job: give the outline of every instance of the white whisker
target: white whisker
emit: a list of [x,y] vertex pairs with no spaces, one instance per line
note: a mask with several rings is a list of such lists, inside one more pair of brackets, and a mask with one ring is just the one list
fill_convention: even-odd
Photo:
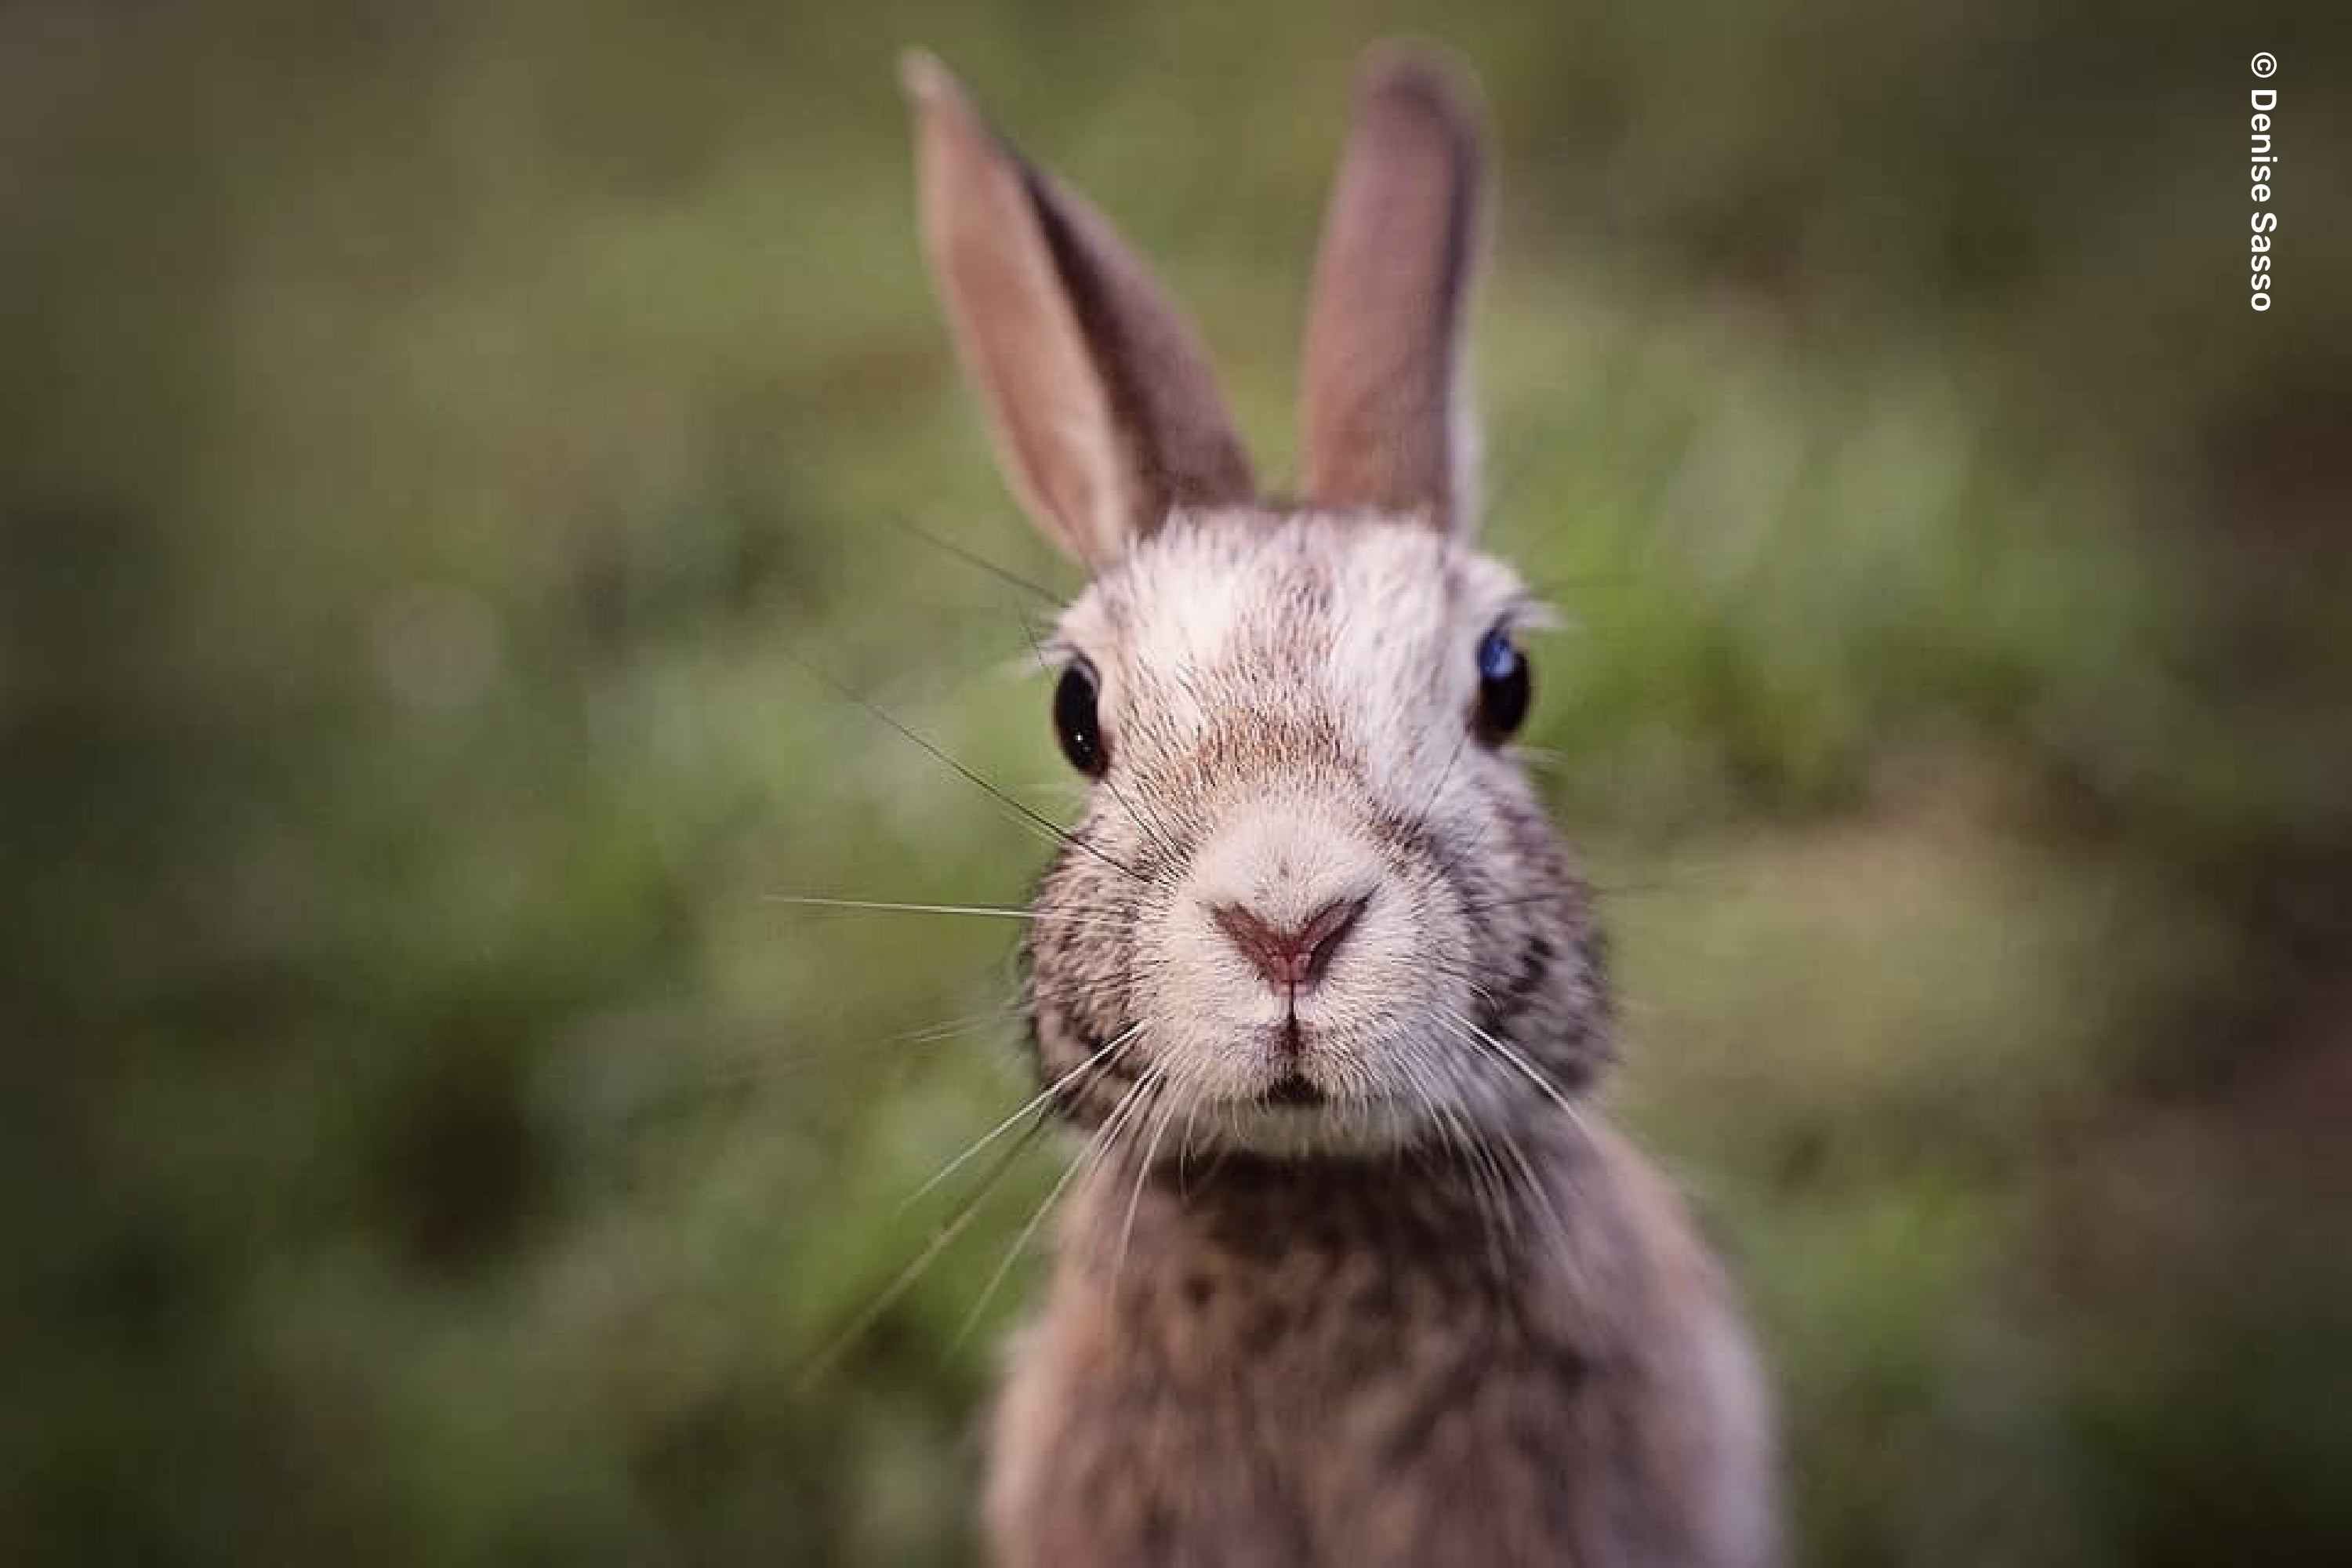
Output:
[[1086,923],[1125,929],[1130,922],[1106,916],[1087,917],[1058,911],[986,906],[941,904],[772,894],[764,896],[766,901],[805,907],[854,910],[1005,919],[1024,921],[1079,924]]
[[1114,1263],[1113,1280],[1115,1284],[1124,1266],[1142,1192],[1160,1142],[1179,1107],[1161,1093],[1156,1097],[1161,1108],[1152,1125],[1139,1160],[1124,1217],[1119,1247]]
[[969,1226],[1030,1142],[1026,1137],[1006,1149],[961,1208],[845,1326],[817,1352],[803,1373],[801,1388],[811,1387],[919,1280],[936,1260]]
[[1447,1020],[1464,1033],[1464,1037],[1489,1047],[1503,1060],[1517,1069],[1579,1127],[1584,1127],[1583,1114],[1566,1096],[1559,1087],[1516,1049],[1457,1014],[1450,1014]]
[[1090,1168],[1159,1070],[1157,1063],[1131,1086],[1089,1142],[1087,1151],[1071,1163],[1032,1214],[991,1275],[950,1342],[950,1349],[959,1348],[969,1337],[1019,1257],[1028,1247],[1045,1215],[1051,1211],[1081,1172]]
[[939,1170],[903,1201],[901,1209],[920,1200],[956,1171],[1034,1110],[1038,1110],[1085,1073],[1106,1065],[1141,1034],[1142,1025],[1137,1024],[1105,1044],[1046,1086]]

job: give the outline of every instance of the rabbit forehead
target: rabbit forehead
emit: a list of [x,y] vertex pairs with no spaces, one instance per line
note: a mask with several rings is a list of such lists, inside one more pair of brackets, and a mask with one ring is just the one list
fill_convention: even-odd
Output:
[[1207,735],[1252,720],[1259,729],[1312,727],[1357,757],[1410,772],[1426,741],[1451,746],[1453,727],[1429,721],[1466,703],[1475,679],[1475,639],[1525,602],[1524,589],[1509,567],[1412,520],[1358,515],[1225,511],[1180,515],[1091,586],[1063,616],[1063,639],[1103,673],[1108,723],[1154,750],[1191,750]]

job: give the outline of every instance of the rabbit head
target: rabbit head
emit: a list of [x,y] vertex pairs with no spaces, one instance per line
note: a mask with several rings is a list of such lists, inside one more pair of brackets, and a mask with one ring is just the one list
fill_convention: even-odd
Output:
[[1542,1114],[1586,1083],[1607,1054],[1606,1000],[1589,903],[1507,742],[1526,710],[1530,676],[1516,634],[1540,616],[1512,571],[1470,546],[1472,430],[1456,387],[1462,317],[1479,239],[1479,159],[1475,121],[1447,70],[1423,57],[1388,50],[1369,64],[1317,261],[1303,381],[1303,499],[1263,499],[1196,336],[1100,215],[1004,145],[935,61],[909,58],[926,244],[967,371],[982,394],[1004,470],[1039,527],[1092,574],[1045,652],[1060,670],[1052,705],[1066,752],[1090,782],[1082,817],[1040,885],[1025,953],[1026,999],[1041,1071],[1071,1118],[1149,1144],[1280,1153],[1388,1149]]

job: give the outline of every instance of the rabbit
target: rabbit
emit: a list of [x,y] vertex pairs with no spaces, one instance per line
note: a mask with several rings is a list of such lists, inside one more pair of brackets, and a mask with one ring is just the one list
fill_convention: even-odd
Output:
[[936,59],[911,52],[901,64],[916,132],[920,226],[935,282],[1013,491],[1045,533],[1091,576],[1045,646],[1059,743],[1087,784],[1083,812],[1035,889],[1021,997],[1047,1104],[1090,1137],[1062,1204],[1047,1300],[1018,1341],[992,1417],[982,1516],[992,1557],[1005,1565],[1766,1565],[1780,1551],[1773,1419],[1765,1377],[1728,1282],[1666,1181],[1604,1121],[1590,1095],[1613,1054],[1602,942],[1589,895],[1509,746],[1533,690],[1520,635],[1543,615],[1511,569],[1472,546],[1474,435],[1460,389],[1462,319],[1482,240],[1479,129],[1459,67],[1423,50],[1388,45],[1369,55],[1317,259],[1304,353],[1300,499],[1263,497],[1194,331],[1101,215],[1001,141]]

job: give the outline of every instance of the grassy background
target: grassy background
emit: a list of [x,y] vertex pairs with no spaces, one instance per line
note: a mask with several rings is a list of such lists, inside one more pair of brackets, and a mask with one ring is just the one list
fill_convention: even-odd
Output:
[[[912,530],[1067,589],[1001,489],[918,267],[894,49],[939,48],[1022,140],[1097,196],[1202,321],[1269,476],[1288,472],[1289,347],[1358,46],[1396,29],[1444,36],[1484,75],[1498,133],[1500,247],[1475,321],[1493,465],[1488,538],[1577,616],[1540,649],[1536,761],[1608,896],[1631,1019],[1616,1106],[1688,1184],[1738,1260],[1784,1393],[1803,1562],[1831,1564],[2205,1563],[2259,1535],[2268,1562],[2352,1559],[2352,557],[2346,149],[2352,100],[2326,79],[2319,0],[2243,23],[2180,1],[2060,11],[2024,0],[1211,7],[709,4],[0,6],[0,1555],[16,1562],[963,1563],[977,1413],[1034,1263],[982,1297],[1056,1166],[1023,1161],[918,1285],[814,1378],[812,1362],[951,1216],[966,1184],[904,1198],[1024,1095],[1005,926],[787,909],[777,893],[1015,903],[1043,849],[989,801],[810,677],[814,663],[1046,810],[1070,799],[1023,656],[1024,597]],[[2281,285],[2267,318],[2243,304],[2245,58],[2281,57]]]

